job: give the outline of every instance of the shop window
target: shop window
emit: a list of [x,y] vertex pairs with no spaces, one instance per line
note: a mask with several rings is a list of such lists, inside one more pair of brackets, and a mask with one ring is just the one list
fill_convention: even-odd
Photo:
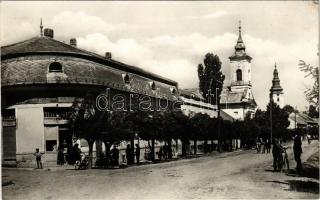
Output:
[[63,69],[61,63],[57,62],[54,62],[50,64],[49,67],[49,72],[55,72],[62,73],[63,71]]
[[46,151],[56,151],[57,149],[57,140],[46,140]]

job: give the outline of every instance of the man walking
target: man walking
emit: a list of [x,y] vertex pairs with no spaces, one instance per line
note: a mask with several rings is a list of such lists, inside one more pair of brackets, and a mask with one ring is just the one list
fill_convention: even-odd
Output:
[[136,145],[136,149],[135,153],[137,165],[138,164],[140,163],[140,148],[139,144],[134,144]]
[[302,149],[301,145],[302,147],[301,137],[297,132],[294,138],[294,143],[293,147],[294,153],[294,157],[297,164],[296,169],[297,172],[300,172],[302,168],[301,162],[301,158],[300,158],[302,153]]

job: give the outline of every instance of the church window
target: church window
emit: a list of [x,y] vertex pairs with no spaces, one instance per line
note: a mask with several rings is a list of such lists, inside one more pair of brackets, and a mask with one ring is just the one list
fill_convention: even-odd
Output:
[[57,62],[54,62],[50,64],[49,67],[49,72],[58,72],[62,73],[63,71],[63,69],[61,63]]
[[279,101],[279,96],[277,99],[278,103]]
[[237,77],[237,81],[241,81],[242,79],[242,72],[239,68],[236,72]]

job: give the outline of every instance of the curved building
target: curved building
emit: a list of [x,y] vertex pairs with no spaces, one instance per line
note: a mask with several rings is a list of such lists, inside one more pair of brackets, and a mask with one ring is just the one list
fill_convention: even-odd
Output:
[[[68,128],[68,113],[72,104],[76,98],[83,98],[89,92],[97,94],[107,90],[110,100],[109,107],[116,96],[122,95],[125,106],[120,109],[126,109],[133,104],[135,107],[139,105],[138,101],[143,97],[152,101],[152,108],[156,109],[158,102],[166,101],[170,105],[174,105],[179,99],[177,82],[168,79],[127,64],[113,60],[110,51],[103,56],[77,48],[76,39],[71,39],[69,45],[54,39],[54,33],[52,29],[45,29],[43,35],[41,26],[41,36],[36,37],[10,45],[1,47],[1,68],[2,134],[3,140],[2,157],[4,164],[27,166],[34,162],[33,153],[37,147],[44,153],[44,160],[48,162],[56,160],[56,147],[61,146],[71,146],[73,142],[72,134]],[[134,103],[130,101],[135,94]]]

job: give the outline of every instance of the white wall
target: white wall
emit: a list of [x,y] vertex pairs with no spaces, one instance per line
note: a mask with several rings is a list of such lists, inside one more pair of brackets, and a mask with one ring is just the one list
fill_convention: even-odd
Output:
[[35,148],[39,148],[41,152],[44,151],[44,124],[43,107],[35,104],[36,105],[25,107],[19,106],[16,110],[17,127],[16,132],[17,154],[28,153],[35,152]]

